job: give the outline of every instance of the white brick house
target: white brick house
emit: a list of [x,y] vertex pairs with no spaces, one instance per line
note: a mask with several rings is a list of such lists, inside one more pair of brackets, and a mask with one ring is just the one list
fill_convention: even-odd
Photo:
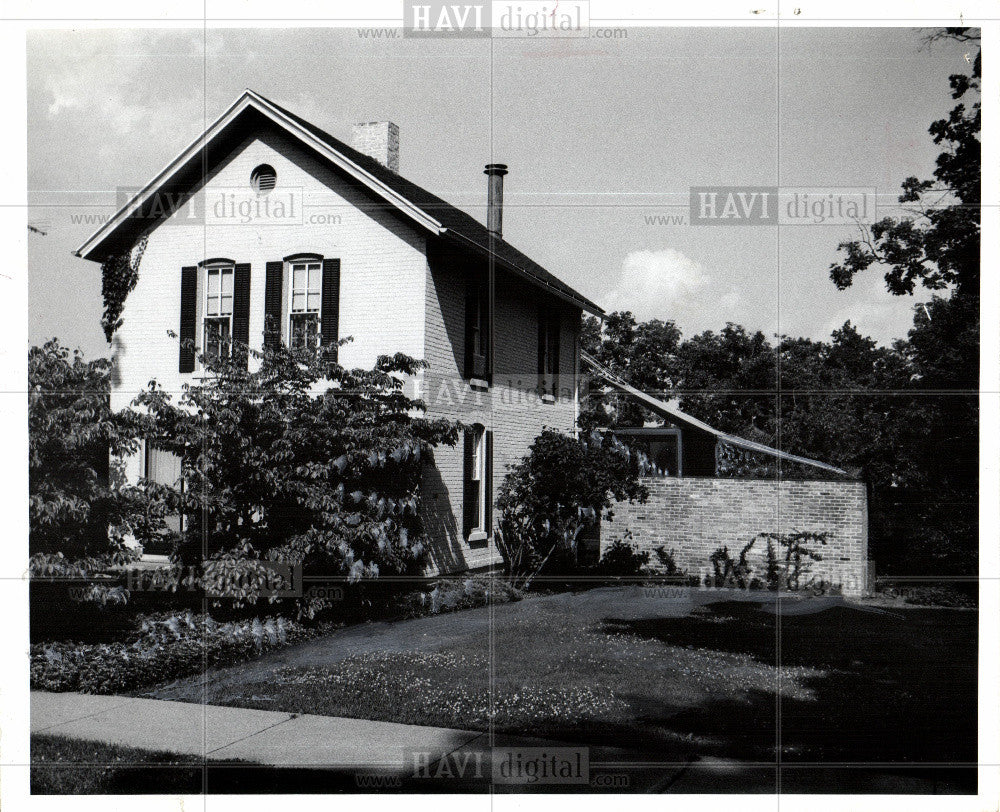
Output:
[[[152,378],[174,393],[199,373],[195,359],[169,333],[194,339],[199,348],[212,350],[221,336],[262,346],[266,314],[280,325],[283,341],[294,342],[316,332],[324,342],[350,336],[353,340],[340,349],[340,362],[347,367],[370,367],[379,354],[401,352],[430,363],[427,372],[411,383],[428,405],[428,416],[446,416],[476,427],[457,448],[439,448],[425,474],[422,496],[434,571],[449,572],[484,566],[497,559],[492,540],[492,502],[507,465],[517,461],[544,426],[573,431],[577,417],[581,313],[601,310],[501,239],[502,165],[488,166],[489,228],[398,175],[398,129],[387,122],[356,125],[352,148],[249,89],[193,143],[79,248],[76,255],[98,262],[129,251],[140,260],[137,283],[124,305],[123,323],[112,338],[116,368],[112,394],[113,408],[125,408]],[[170,476],[170,461],[146,451],[129,462],[130,478]],[[492,304],[487,283],[492,269],[494,280]]]

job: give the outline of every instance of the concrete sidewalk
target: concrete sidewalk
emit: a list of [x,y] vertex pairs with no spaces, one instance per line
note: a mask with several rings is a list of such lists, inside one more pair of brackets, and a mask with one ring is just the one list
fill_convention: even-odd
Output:
[[[31,696],[31,732],[205,758],[223,771],[245,767],[268,771],[262,780],[271,785],[287,771],[290,792],[331,792],[330,775],[348,775],[345,791],[373,790],[483,792],[491,785],[493,758],[511,748],[581,748],[577,745],[517,736],[496,736],[492,750],[487,733],[346,718],[306,715],[130,697],[32,691]],[[702,756],[683,763],[668,759],[650,761],[620,748],[589,746],[590,772],[584,779],[591,791],[675,793],[738,792],[772,794],[781,786],[786,792],[860,792],[929,793],[965,791],[950,776],[932,777],[892,773],[859,765],[851,771],[790,763],[783,767],[780,785],[773,765]],[[258,791],[236,783],[232,787],[222,782],[220,792]],[[529,783],[512,786],[502,781],[501,791],[525,791],[533,788]],[[359,775],[380,779],[371,785],[357,781]],[[312,776],[323,777],[316,788],[309,785]],[[300,768],[276,773],[269,768]]]
[[486,733],[336,717],[316,716],[129,697],[31,691],[31,732],[197,756],[216,761],[247,761],[269,766],[335,769],[369,768],[390,771],[412,770],[415,752],[432,763],[481,739],[483,748],[488,748]]

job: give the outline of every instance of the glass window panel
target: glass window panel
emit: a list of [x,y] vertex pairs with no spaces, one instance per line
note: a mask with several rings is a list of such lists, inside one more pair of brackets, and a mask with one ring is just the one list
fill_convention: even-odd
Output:
[[233,305],[233,298],[231,294],[227,296],[225,294],[222,298],[221,312],[228,315],[232,313]]
[[297,265],[299,266],[293,266],[293,290],[301,290],[305,288],[307,279],[307,272],[305,266]]
[[208,296],[217,296],[219,292],[219,276],[218,271],[211,271],[210,269],[208,276]]
[[309,289],[315,291],[319,291],[321,286],[321,273],[319,265],[312,265],[309,269]]
[[232,296],[233,292],[233,275],[232,271],[227,271],[222,274],[222,292],[224,296]]
[[218,298],[209,298],[207,305],[207,315],[212,316],[218,315]]
[[295,311],[300,311],[304,310],[305,306],[305,294],[299,293],[293,293],[292,308]]
[[230,329],[229,318],[214,318],[205,320],[205,353],[212,357],[221,357],[223,353],[228,352],[228,342]]
[[318,311],[320,308],[320,293],[309,293],[308,298],[308,309],[311,311]]

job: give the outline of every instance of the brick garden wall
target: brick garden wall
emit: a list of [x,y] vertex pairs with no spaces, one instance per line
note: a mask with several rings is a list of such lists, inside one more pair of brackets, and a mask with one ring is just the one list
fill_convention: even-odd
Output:
[[[653,549],[661,545],[673,552],[676,563],[690,574],[711,573],[710,554],[720,546],[726,546],[735,560],[743,546],[759,533],[809,531],[828,533],[827,545],[817,547],[823,560],[811,563],[811,574],[842,586],[845,594],[857,595],[865,591],[866,577],[868,525],[866,488],[862,482],[824,481],[786,481],[702,478],[648,478],[644,481],[651,494],[646,504],[618,503],[612,522],[604,522],[601,535],[602,551],[627,529],[633,533],[632,543],[651,553],[651,566],[658,561]],[[766,558],[766,542],[758,540],[747,558],[763,575]]]

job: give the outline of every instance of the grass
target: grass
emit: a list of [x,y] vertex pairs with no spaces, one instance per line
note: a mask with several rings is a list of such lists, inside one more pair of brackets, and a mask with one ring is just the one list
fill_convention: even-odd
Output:
[[36,734],[31,736],[31,773],[30,782],[32,794],[196,794],[202,792],[203,780],[202,758],[163,752],[155,752],[95,742],[73,740],[53,735]]
[[[527,600],[495,608],[491,625],[484,609],[385,625],[364,636],[348,630],[283,651],[280,660],[264,667],[245,662],[226,670],[225,679],[213,682],[212,704],[482,730],[493,724],[496,733],[619,748],[671,762],[715,756],[774,764],[776,758],[803,777],[825,765],[877,765],[877,773],[905,781],[915,777],[944,782],[960,791],[975,791],[975,769],[960,766],[977,762],[977,611],[893,605],[891,611],[817,598],[775,615],[764,596],[699,604],[716,596],[694,590],[693,602],[637,603],[641,590],[625,587]],[[202,771],[197,759],[72,742],[44,736],[33,739],[32,792],[201,792]],[[357,792],[352,776],[321,776],[215,766],[217,792],[283,786],[296,793],[308,784]],[[837,782],[865,781],[876,772],[835,770]],[[200,702],[199,679],[191,678],[179,697]],[[365,644],[344,660],[344,645]]]
[[734,601],[701,606],[685,617],[589,619],[586,612],[558,611],[537,601],[524,601],[494,625],[491,687],[489,639],[486,634],[471,634],[436,652],[367,652],[327,666],[283,666],[268,678],[235,683],[218,702],[239,706],[481,730],[489,729],[491,707],[495,731],[635,749],[666,756],[712,755],[774,762],[779,749],[783,762],[976,762],[977,613],[966,610],[901,608],[889,613],[838,605],[817,613],[777,617],[754,602]]

